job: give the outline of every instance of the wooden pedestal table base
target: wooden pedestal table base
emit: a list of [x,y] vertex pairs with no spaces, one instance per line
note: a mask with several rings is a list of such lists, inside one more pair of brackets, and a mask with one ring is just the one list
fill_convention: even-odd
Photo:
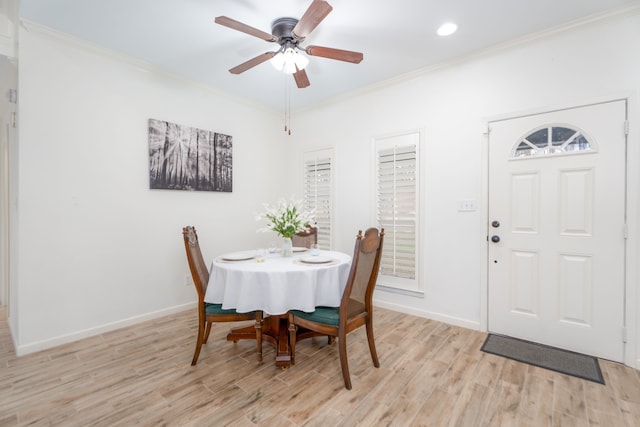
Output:
[[[291,351],[289,343],[288,318],[288,313],[281,315],[273,315],[263,318],[262,333],[262,339],[274,345],[276,350],[275,365],[287,369],[291,363]],[[256,330],[254,325],[231,329],[227,335],[226,340],[236,342],[242,339],[256,339]],[[322,335],[299,327],[295,338],[298,341],[316,336],[322,336]],[[263,360],[261,351],[258,356],[259,360]]]

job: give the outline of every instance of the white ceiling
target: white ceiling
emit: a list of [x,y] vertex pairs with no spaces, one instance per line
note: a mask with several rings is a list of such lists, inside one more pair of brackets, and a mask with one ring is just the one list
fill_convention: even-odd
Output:
[[[311,56],[306,71],[312,86],[297,90],[292,77],[277,71],[266,62],[239,75],[229,74],[229,69],[263,52],[276,50],[277,45],[213,23],[216,16],[225,15],[269,33],[273,19],[285,16],[300,18],[312,0],[21,0],[21,17],[145,61],[174,73],[275,109],[284,109],[286,81],[290,81],[292,108],[311,106],[324,100],[500,44],[609,10],[640,4],[639,0],[328,0],[334,9],[305,41],[304,45],[318,45],[364,52],[364,60],[358,65]],[[455,21],[459,27],[458,33],[444,38],[436,35],[437,26],[446,21]]]

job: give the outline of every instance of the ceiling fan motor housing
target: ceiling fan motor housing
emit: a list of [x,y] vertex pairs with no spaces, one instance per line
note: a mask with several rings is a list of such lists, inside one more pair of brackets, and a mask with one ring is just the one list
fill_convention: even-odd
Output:
[[274,20],[271,27],[272,31],[272,35],[278,38],[278,44],[283,45],[287,42],[291,42],[296,46],[301,39],[296,38],[293,34],[293,30],[297,23],[298,23],[298,19],[289,17],[282,17]]

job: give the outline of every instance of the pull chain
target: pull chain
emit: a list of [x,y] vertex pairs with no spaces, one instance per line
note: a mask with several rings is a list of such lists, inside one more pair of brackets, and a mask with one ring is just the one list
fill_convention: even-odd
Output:
[[286,80],[286,85],[285,94],[286,98],[285,103],[285,126],[284,128],[285,132],[291,135],[291,122],[290,124],[291,116],[291,97],[290,80],[288,77]]
[[289,114],[288,107],[288,80],[285,75],[285,84],[284,115],[284,128],[285,134],[288,130],[288,112]]

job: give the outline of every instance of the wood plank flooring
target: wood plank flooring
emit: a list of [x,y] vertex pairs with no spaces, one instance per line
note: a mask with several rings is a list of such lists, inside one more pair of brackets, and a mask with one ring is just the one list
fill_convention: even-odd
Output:
[[121,425],[216,426],[517,426],[640,426],[640,372],[616,363],[601,361],[606,386],[545,370],[484,353],[479,350],[487,334],[382,309],[376,309],[374,326],[381,367],[374,368],[369,355],[364,328],[349,335],[348,349],[353,391],[344,390],[336,345],[327,345],[326,339],[305,340],[297,346],[296,365],[285,371],[274,366],[274,348],[265,342],[263,364],[256,362],[253,341],[227,342],[224,338],[232,324],[215,324],[208,344],[203,347],[197,367],[190,367],[195,341],[196,325],[195,310],[169,316],[16,359],[9,334],[4,309],[0,309],[0,426],[117,426]]

